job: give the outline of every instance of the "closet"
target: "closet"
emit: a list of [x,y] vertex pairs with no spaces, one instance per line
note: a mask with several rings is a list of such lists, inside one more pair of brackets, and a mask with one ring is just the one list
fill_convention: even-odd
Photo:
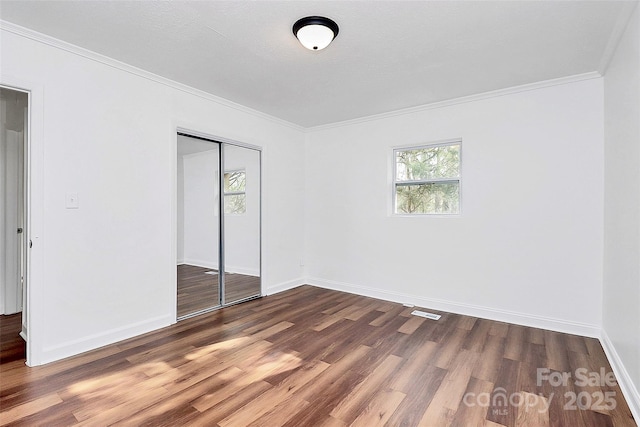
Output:
[[211,311],[218,308],[261,296],[261,152],[259,148],[228,142],[224,142],[179,131],[177,142],[177,312],[178,320]]

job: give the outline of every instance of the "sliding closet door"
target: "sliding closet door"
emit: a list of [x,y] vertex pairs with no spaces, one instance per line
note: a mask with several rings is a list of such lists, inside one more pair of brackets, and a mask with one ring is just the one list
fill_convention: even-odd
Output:
[[253,149],[227,144],[223,144],[223,209],[224,213],[223,222],[223,260],[225,267],[223,281],[223,304],[230,304],[261,295],[261,243],[260,239],[261,231],[261,152]]
[[177,315],[179,319],[210,310],[221,305],[219,261],[220,229],[220,144],[215,142],[182,135],[178,135],[177,166]]

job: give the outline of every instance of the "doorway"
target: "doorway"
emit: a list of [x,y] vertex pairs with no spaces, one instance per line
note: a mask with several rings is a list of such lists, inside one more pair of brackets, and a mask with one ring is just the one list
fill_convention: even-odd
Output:
[[20,334],[26,342],[27,334],[25,309],[26,305],[27,270],[27,219],[28,157],[27,148],[28,132],[29,96],[27,92],[0,85],[0,214],[0,294],[0,314],[18,316],[22,313]]
[[177,316],[180,320],[261,296],[261,151],[256,148],[195,135],[179,131],[177,139]]

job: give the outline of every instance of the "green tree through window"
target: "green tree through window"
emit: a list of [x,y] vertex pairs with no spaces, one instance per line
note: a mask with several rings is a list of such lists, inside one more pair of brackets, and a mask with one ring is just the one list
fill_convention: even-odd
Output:
[[242,214],[246,212],[246,174],[244,170],[240,170],[238,171],[230,171],[224,173],[224,210],[225,214]]
[[395,150],[395,214],[456,214],[460,212],[460,155],[461,144],[459,140],[455,142],[405,149]]

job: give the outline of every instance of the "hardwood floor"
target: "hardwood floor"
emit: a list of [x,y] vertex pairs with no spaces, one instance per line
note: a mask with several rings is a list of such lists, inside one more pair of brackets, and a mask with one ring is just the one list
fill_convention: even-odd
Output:
[[225,301],[230,302],[237,301],[254,296],[260,295],[261,290],[260,277],[245,275],[237,273],[225,273]]
[[[219,294],[218,287],[219,275],[205,274],[213,270],[207,268],[183,264],[177,266],[177,315],[180,317],[206,309],[217,306],[219,301]],[[246,275],[226,273],[225,278],[225,295],[226,301],[236,301],[260,294],[260,278]]]
[[[168,426],[465,426],[635,426],[630,412],[617,384],[580,384],[577,368],[598,374],[612,372],[598,340],[446,313],[437,321],[411,316],[411,309],[398,304],[304,285],[296,289],[195,317],[167,328],[45,366],[26,368],[23,361],[3,354],[0,369],[0,425],[53,426],[79,425]],[[537,380],[537,368],[547,368],[548,379]],[[572,374],[565,383],[555,381],[565,372]],[[580,396],[572,407],[572,394]],[[607,395],[606,405],[598,397]]]
[[177,316],[180,317],[218,305],[219,299],[218,283],[219,275],[204,274],[212,269],[182,264],[177,266]]
[[[0,315],[0,364],[4,365],[17,360],[24,363],[26,347],[25,342],[19,335],[22,327],[21,323],[22,315],[21,313],[10,315]],[[0,369],[0,386],[2,378]]]

